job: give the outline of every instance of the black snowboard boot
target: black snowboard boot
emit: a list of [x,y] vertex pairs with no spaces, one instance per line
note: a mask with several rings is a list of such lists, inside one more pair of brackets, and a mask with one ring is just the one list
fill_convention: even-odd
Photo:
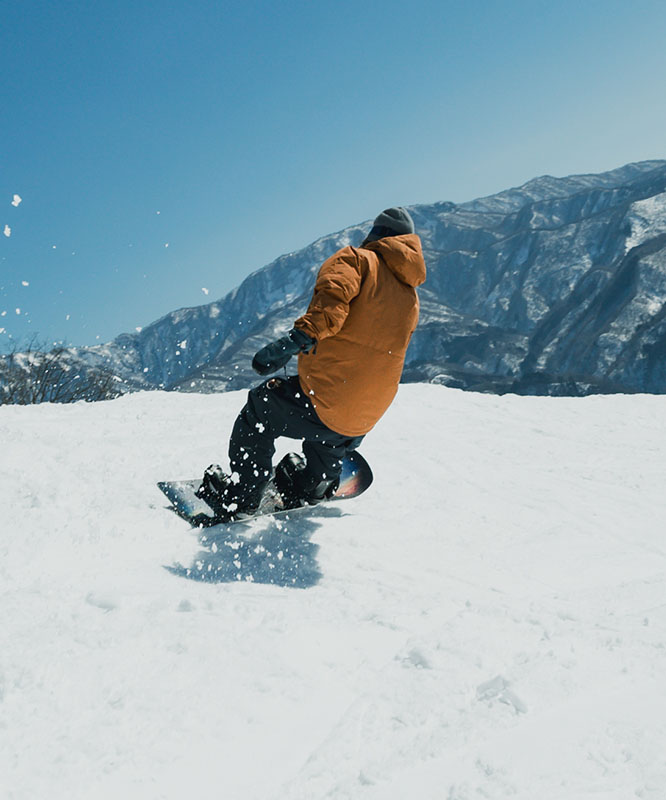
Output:
[[220,466],[213,464],[206,469],[200,486],[196,492],[197,496],[205,501],[215,513],[216,520],[224,522],[254,513],[258,507],[260,498],[255,503],[242,498],[238,491],[238,487],[232,482],[230,476],[224,472]]
[[204,500],[213,510],[217,516],[224,515],[223,503],[224,493],[230,482],[230,478],[222,469],[219,465],[212,464],[205,470],[201,484],[196,492],[196,496]]
[[339,484],[339,478],[325,478],[318,481],[318,476],[312,476],[307,469],[307,463],[303,457],[295,453],[288,453],[278,464],[275,470],[275,485],[283,500],[284,508],[288,509],[308,505],[314,505],[331,498],[334,494]]

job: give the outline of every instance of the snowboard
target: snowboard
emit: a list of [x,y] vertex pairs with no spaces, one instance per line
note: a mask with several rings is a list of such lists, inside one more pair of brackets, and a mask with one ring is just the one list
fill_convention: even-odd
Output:
[[[202,499],[196,496],[196,492],[201,483],[201,479],[175,481],[161,481],[156,484],[171,503],[173,510],[180,516],[195,526],[208,526],[220,524],[210,506]],[[326,504],[359,496],[368,489],[374,478],[368,462],[355,450],[344,456],[338,489],[332,498],[322,502]],[[275,487],[274,480],[270,479],[258,509],[253,514],[246,514],[225,524],[245,521],[266,515],[284,515],[295,512],[300,512],[313,506],[305,506],[287,509],[283,508],[282,499]]]

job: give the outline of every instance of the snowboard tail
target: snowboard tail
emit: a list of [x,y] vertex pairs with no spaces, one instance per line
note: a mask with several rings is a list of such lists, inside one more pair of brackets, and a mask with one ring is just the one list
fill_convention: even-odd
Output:
[[[178,481],[161,481],[156,484],[171,503],[174,511],[192,524],[198,526],[210,526],[220,523],[213,510],[204,500],[195,494],[201,483],[200,479]],[[339,486],[332,498],[323,502],[334,502],[355,497],[363,493],[372,484],[373,476],[370,466],[358,452],[354,451],[344,456]],[[266,515],[282,514],[311,506],[288,509],[284,508],[281,497],[275,487],[273,478],[268,484],[258,508],[255,512],[229,521],[234,522],[242,521]]]

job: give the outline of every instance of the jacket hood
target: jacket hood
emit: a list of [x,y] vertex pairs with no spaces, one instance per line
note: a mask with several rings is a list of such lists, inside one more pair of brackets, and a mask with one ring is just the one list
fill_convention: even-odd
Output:
[[364,248],[376,252],[383,260],[396,277],[402,282],[414,288],[422,284],[426,278],[426,267],[422,251],[421,241],[417,234],[403,234],[403,235],[387,237],[365,244]]

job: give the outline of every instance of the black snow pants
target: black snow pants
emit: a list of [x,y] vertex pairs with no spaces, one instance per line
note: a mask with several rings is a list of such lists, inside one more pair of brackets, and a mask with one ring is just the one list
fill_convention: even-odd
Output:
[[[257,504],[272,472],[272,458],[275,452],[274,440],[281,436],[303,440],[303,454],[307,462],[305,482],[315,486],[323,480],[335,480],[339,478],[345,453],[358,447],[363,437],[348,437],[330,430],[319,419],[314,408],[302,391],[297,375],[284,378],[271,378],[249,392],[247,402],[235,422],[229,445],[229,457],[232,474],[234,499],[240,506]],[[233,472],[238,474],[238,483]]]

